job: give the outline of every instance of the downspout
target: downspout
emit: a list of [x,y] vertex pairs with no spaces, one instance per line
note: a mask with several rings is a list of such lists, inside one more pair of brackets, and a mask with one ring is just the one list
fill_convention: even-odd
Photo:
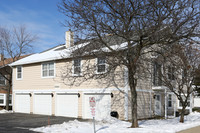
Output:
[[127,67],[125,67],[124,72],[124,83],[125,87],[124,85],[124,91],[125,95],[124,100],[125,104],[124,102],[124,119],[127,120],[128,120],[128,87],[129,89],[128,84],[128,71]]
[[167,119],[167,91],[165,87],[165,119]]
[[177,105],[177,99],[175,95],[173,95],[174,101],[173,99],[174,103],[174,117],[176,117],[176,113]]
[[190,97],[190,107],[189,112],[192,113],[193,101],[193,97],[191,92]]
[[152,116],[152,94],[150,90],[150,111],[149,115],[150,113],[150,119]]

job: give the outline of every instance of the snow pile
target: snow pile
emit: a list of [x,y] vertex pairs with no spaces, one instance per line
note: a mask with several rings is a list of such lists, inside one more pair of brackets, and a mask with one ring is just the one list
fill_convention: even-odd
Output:
[[[179,123],[179,118],[170,119],[164,120],[145,120],[139,121],[139,124],[140,128],[128,128],[132,125],[130,124],[132,123],[123,121],[113,118],[109,118],[106,120],[96,121],[96,132],[99,133],[133,133],[131,132],[138,133],[172,133],[200,125],[200,113],[195,112],[187,116],[185,116],[185,123]],[[54,133],[93,133],[93,124],[90,120],[90,122],[79,122],[78,120],[74,120],[74,121],[65,122],[62,124],[53,125],[45,127],[36,128],[34,129],[29,129],[37,132]]]
[[0,110],[0,113],[13,113],[13,111],[8,111],[4,109],[2,110]]

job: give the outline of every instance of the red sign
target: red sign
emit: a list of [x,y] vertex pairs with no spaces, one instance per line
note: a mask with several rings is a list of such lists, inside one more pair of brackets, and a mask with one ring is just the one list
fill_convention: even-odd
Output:
[[91,114],[94,118],[95,116],[95,110],[96,102],[95,97],[89,97],[89,102],[91,109]]
[[91,109],[91,113],[94,118],[95,115],[95,108],[92,107]]
[[90,108],[91,107],[95,107],[96,106],[96,102],[95,97],[89,97]]

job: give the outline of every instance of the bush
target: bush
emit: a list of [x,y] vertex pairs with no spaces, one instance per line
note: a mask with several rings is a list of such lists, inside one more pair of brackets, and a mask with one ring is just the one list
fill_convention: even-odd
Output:
[[194,111],[199,112],[200,112],[200,107],[195,107],[191,110],[194,112]]

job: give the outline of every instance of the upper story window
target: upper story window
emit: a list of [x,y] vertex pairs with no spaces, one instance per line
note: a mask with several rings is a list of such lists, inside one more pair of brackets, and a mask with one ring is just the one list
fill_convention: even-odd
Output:
[[17,75],[17,79],[22,79],[22,66],[17,66],[16,69],[17,73],[16,77]]
[[54,67],[54,63],[53,62],[49,62],[47,63],[43,63],[42,66],[42,77],[54,77],[54,72],[55,74]]
[[162,77],[161,69],[161,65],[156,62],[154,62],[153,69],[153,85],[156,86],[161,86],[162,85],[162,81],[161,77]]
[[175,78],[174,74],[175,68],[170,66],[168,66],[168,79],[173,80],[175,80]]
[[99,74],[107,72],[106,71],[106,58],[104,57],[101,57],[97,58],[97,73]]
[[81,59],[74,59],[73,62],[73,69],[72,67],[73,71],[73,75],[76,76],[82,75],[81,74]]
[[4,75],[3,77],[0,73],[0,85],[6,85],[6,81],[4,77]]

